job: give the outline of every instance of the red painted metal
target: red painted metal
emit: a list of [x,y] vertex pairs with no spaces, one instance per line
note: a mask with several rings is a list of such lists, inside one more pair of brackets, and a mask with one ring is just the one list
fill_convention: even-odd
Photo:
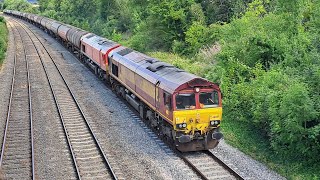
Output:
[[119,43],[118,45],[117,45],[113,47],[108,50],[107,51],[104,55],[104,59],[106,60],[106,66],[108,66],[109,58],[108,60],[109,54],[110,52],[115,49],[121,46]]

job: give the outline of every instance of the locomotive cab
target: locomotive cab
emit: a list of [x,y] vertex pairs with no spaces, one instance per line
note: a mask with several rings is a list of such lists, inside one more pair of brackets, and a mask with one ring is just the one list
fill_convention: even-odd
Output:
[[189,87],[181,90],[173,94],[173,124],[174,126],[173,137],[175,137],[175,142],[177,149],[183,152],[186,151],[194,151],[210,149],[216,147],[219,141],[222,137],[222,133],[220,133],[219,129],[222,116],[222,111],[221,94],[220,90],[216,85],[210,84],[209,86],[201,87],[197,86],[193,87]]

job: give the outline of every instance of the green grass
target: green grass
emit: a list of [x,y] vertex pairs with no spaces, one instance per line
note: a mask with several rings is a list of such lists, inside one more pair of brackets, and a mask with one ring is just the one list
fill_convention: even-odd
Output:
[[[313,180],[320,179],[320,164],[308,163],[308,160],[299,160],[293,157],[285,157],[279,154],[271,149],[267,138],[261,135],[261,133],[250,124],[245,124],[245,123],[228,119],[224,119],[222,125],[222,129],[224,133],[225,139],[227,143],[237,148],[246,154],[259,161],[267,165],[271,169],[277,172],[283,176],[289,179],[300,180],[311,179]],[[163,52],[147,52],[149,56],[157,58],[165,62],[167,62],[187,71],[198,75],[203,76],[204,71],[204,67],[206,62],[199,62],[196,60],[192,60],[175,54]]]
[[269,145],[267,139],[264,137],[255,129],[249,124],[242,123],[237,121],[233,121],[228,119],[224,119],[222,124],[222,128],[224,133],[226,142],[234,147],[236,147],[244,153],[265,164],[273,170],[277,172],[283,176],[289,179],[301,180],[310,179],[320,179],[320,163],[308,163],[308,160],[299,160],[292,157],[285,157],[271,150]]
[[148,52],[147,54],[152,57],[156,58],[160,60],[171,64],[181,69],[183,69],[189,72],[197,75],[202,76],[204,75],[205,69],[203,68],[204,64],[202,62],[194,61],[191,59],[184,57],[182,57],[176,54],[165,52]]
[[1,15],[0,18],[0,68],[2,64],[4,59],[5,59],[5,55],[7,48],[8,31],[6,25],[4,18]]

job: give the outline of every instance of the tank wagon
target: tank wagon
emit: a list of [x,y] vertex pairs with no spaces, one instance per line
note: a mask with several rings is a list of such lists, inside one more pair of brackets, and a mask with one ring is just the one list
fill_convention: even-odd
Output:
[[220,123],[222,119],[222,105],[221,92],[219,86],[205,79],[177,68],[172,65],[138,52],[107,39],[72,26],[47,18],[26,13],[22,14],[16,11],[5,10],[5,13],[26,19],[30,22],[35,23],[51,35],[58,39],[82,61],[88,65],[100,78],[108,81],[111,85],[113,90],[130,104],[151,127],[158,131],[160,135],[166,138],[174,143],[177,149],[183,152],[204,150],[216,147],[223,135],[220,131]]
[[[67,33],[67,46],[70,50],[78,55],[79,55],[80,50],[81,46],[81,38],[85,35],[89,33],[89,32],[83,30],[75,27],[72,27]],[[78,57],[81,58],[83,57]]]

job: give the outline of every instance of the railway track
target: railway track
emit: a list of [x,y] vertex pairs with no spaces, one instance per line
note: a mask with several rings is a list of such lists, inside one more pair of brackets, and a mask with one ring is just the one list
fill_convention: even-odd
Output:
[[193,152],[180,154],[180,156],[186,163],[190,165],[193,170],[201,177],[201,179],[209,180],[214,179],[242,179],[240,180],[244,179],[227,165],[220,160],[213,154],[209,151],[201,151],[199,152]]
[[57,109],[64,131],[77,176],[78,179],[117,179],[115,174],[93,131],[69,86],[54,60],[44,45],[36,35],[30,29],[14,19],[16,24],[20,24],[21,30],[26,32],[35,48],[39,56],[51,89]]
[[[183,153],[177,152],[174,148],[170,148],[172,152],[167,152],[170,153],[175,152],[195,173],[202,179],[244,179],[225,164],[217,158],[209,151],[196,152],[188,153]],[[167,145],[160,145],[160,146],[165,149],[169,149]],[[127,107],[128,103],[124,102]],[[83,128],[85,126],[78,126]],[[71,102],[71,99],[67,100]],[[69,102],[65,102],[66,105]],[[154,132],[154,135],[158,133]],[[38,39],[40,43],[42,42]],[[131,107],[130,109],[132,111],[133,111]],[[159,143],[163,144],[162,142]]]
[[[182,153],[175,149],[175,147],[168,140],[163,138],[153,129],[145,122],[141,119],[139,115],[133,108],[129,107],[128,108],[129,104],[125,101],[123,101],[125,105],[122,107],[126,110],[131,111],[131,114],[135,119],[154,140],[157,137],[162,140],[156,140],[159,145],[166,153],[170,155],[175,154],[181,159],[182,159],[189,168],[192,169],[195,175],[189,174],[191,179],[197,179],[199,178],[204,180],[223,179],[231,180],[236,179],[241,180],[245,179],[241,176],[230,167],[218,158],[210,151],[204,151],[194,152]],[[147,124],[148,128],[146,126]]]
[[31,93],[29,73],[29,68],[26,56],[26,48],[23,46],[21,34],[9,23],[9,25],[13,31],[14,41],[19,43],[15,43],[14,57],[14,62],[12,82],[5,128],[0,159],[0,166],[5,179],[22,179],[29,178],[35,179],[34,162],[34,152],[33,139],[32,110]]

